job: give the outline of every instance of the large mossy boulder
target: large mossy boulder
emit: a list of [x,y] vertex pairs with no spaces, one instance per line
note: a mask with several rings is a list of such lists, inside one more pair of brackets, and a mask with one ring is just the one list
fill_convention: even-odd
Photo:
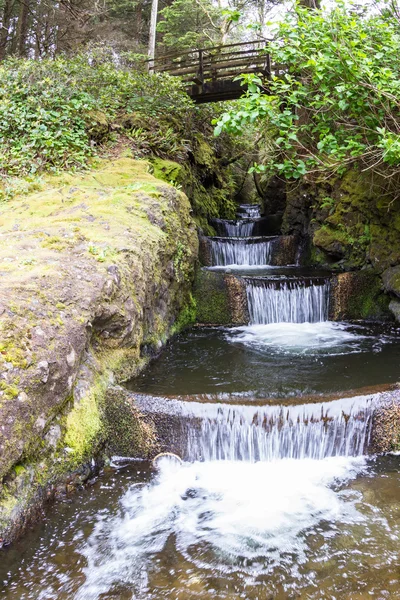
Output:
[[95,169],[86,172],[49,177],[41,182],[36,192],[19,196],[0,207],[0,229],[3,242],[0,249],[0,538],[6,538],[16,533],[29,509],[43,497],[43,491],[53,486],[69,472],[77,470],[106,448],[107,434],[104,418],[109,383],[123,381],[137,374],[182,322],[182,317],[193,311],[191,289],[198,250],[198,242],[189,201],[183,192],[151,175],[148,162],[122,159],[100,161]]
[[400,323],[400,265],[387,269],[382,276],[384,289],[391,297],[389,308],[394,316],[397,322]]
[[400,265],[387,269],[382,275],[383,283],[384,287],[386,291],[393,294],[398,297],[400,297]]

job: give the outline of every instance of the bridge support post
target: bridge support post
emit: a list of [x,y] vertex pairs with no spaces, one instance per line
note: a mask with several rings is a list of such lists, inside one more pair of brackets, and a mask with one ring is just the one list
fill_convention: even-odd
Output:
[[193,80],[198,85],[203,85],[204,81],[204,58],[203,51],[201,48],[198,52],[199,56],[199,67],[196,75]]

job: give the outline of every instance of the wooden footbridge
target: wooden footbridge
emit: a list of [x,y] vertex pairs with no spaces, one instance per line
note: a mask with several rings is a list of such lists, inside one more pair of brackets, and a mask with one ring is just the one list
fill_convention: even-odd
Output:
[[188,93],[196,103],[206,103],[240,98],[244,91],[239,81],[234,81],[239,74],[258,73],[268,79],[271,75],[271,60],[267,50],[267,40],[257,40],[255,41],[211,47],[179,53],[166,54],[151,61],[151,70],[158,72],[165,72],[175,76],[180,76],[188,85]]

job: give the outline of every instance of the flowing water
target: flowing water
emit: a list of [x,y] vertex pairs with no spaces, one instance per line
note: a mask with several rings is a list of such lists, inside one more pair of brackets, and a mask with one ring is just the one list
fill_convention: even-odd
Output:
[[231,266],[242,265],[263,266],[271,264],[274,241],[275,238],[229,238],[231,237],[224,238],[220,237],[211,239],[210,245],[212,264],[216,266]]
[[313,279],[308,281],[303,279],[285,280],[264,280],[260,278],[246,278],[246,290],[251,324],[290,323],[315,323],[327,321],[329,309],[329,280],[320,281]]
[[168,437],[173,436],[176,441],[173,449],[180,457],[190,462],[202,460],[208,461],[223,460],[255,462],[260,461],[275,461],[281,459],[320,459],[336,456],[362,456],[368,448],[376,396],[370,395],[323,403],[312,403],[289,406],[276,405],[257,407],[246,405],[158,399],[147,396],[137,398],[137,404],[144,413],[170,416],[175,417],[168,421],[176,427],[177,431],[168,430]]
[[[400,357],[398,329],[380,325],[328,322],[329,278],[326,273],[306,272],[300,268],[271,269],[270,240],[213,239],[215,269],[234,264],[246,287],[250,323],[244,327],[192,329],[176,337],[141,376],[128,384],[141,411],[156,422],[163,447],[179,454],[182,461],[165,456],[153,463],[117,458],[91,485],[49,509],[45,520],[0,556],[1,597],[7,600],[143,600],[295,600],[331,600],[400,599],[400,456],[368,456],[374,412],[381,400],[380,390],[398,381]],[[238,217],[255,220],[261,215],[257,205],[241,205]]]
[[253,235],[256,223],[254,220],[239,219],[237,220],[231,221],[219,219],[215,219],[213,223],[215,228],[220,231],[221,236],[234,237],[247,237]]

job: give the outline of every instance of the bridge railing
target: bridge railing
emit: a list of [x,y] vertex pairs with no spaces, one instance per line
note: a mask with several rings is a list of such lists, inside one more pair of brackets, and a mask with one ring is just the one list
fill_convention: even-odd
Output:
[[175,76],[181,76],[185,82],[201,85],[207,81],[214,81],[221,79],[232,78],[241,73],[261,72],[269,77],[271,70],[271,61],[267,50],[268,40],[256,40],[254,41],[224,45],[183,52],[166,54],[151,61],[151,69],[157,72],[165,72]]

